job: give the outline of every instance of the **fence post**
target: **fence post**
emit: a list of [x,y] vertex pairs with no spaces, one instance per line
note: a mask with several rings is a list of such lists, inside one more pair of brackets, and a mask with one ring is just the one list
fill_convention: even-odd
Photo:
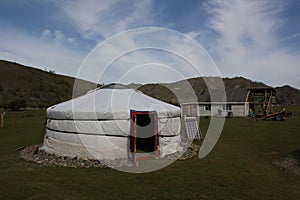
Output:
[[12,128],[15,128],[15,115],[13,113],[12,118]]
[[5,112],[2,112],[1,115],[1,128],[4,128],[4,118]]

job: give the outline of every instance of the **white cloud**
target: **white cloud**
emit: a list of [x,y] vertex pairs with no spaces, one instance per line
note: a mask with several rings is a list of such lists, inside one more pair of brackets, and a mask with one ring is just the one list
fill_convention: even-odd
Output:
[[194,31],[193,31],[191,32],[186,33],[186,35],[192,38],[192,39],[196,39],[196,37],[200,34]]
[[69,43],[74,44],[76,40],[74,37],[69,37],[67,40]]
[[[279,0],[270,1],[266,0],[234,0],[230,1],[210,0],[205,3],[209,17],[200,23],[208,25],[208,30],[201,25],[196,26],[186,34],[204,45],[219,66],[223,76],[244,76],[251,79],[277,85],[289,83],[300,87],[298,64],[300,60],[299,50],[291,52],[291,50],[286,44],[299,38],[299,32],[283,38],[279,37],[278,33],[286,23],[281,16],[281,11],[285,9],[284,2]],[[0,33],[0,55],[2,59],[6,59],[42,68],[52,68],[59,73],[74,75],[84,56],[84,49],[91,48],[93,42],[98,41],[125,30],[155,24],[169,24],[168,20],[153,22],[154,18],[160,20],[159,11],[153,10],[153,2],[149,0],[134,1],[124,0],[99,0],[50,1],[62,9],[53,13],[67,25],[66,30],[49,26],[37,37],[15,29],[3,27]],[[199,52],[192,48],[190,41],[183,38],[170,37],[169,35],[161,35],[165,39],[156,41],[143,41],[144,45],[155,46],[159,42],[178,53],[182,52],[188,60],[195,62],[202,60],[202,75],[217,74],[216,70],[211,71],[209,65],[204,63],[209,63],[209,59],[201,57]],[[119,68],[118,75],[127,70],[129,66],[150,66],[142,64],[153,63],[175,66],[182,74],[185,68],[180,69],[178,64],[168,56],[162,57],[144,52],[128,55],[121,59],[124,65]],[[134,49],[142,38],[138,35],[124,36],[116,43],[107,45],[101,56],[113,59],[115,55],[120,55],[127,49]],[[96,61],[97,66],[106,66],[107,63],[100,63]],[[185,70],[186,77],[194,72]],[[175,25],[179,26],[188,21],[182,21]],[[78,33],[66,34],[75,29]],[[194,23],[199,19],[194,18]],[[139,74],[142,70],[136,70]],[[167,16],[169,12],[163,14]],[[88,73],[94,75],[92,71]],[[298,44],[294,43],[294,47]]]
[[43,37],[52,37],[52,32],[48,29],[44,29],[43,34],[42,32]]
[[[84,57],[85,53],[80,51],[71,49],[65,46],[58,42],[53,42],[53,38],[40,37],[36,37],[14,28],[6,26],[0,33],[0,58],[3,59],[8,60],[43,69],[45,68],[54,70],[59,73],[71,75],[75,75],[76,71],[82,61]],[[43,37],[48,35],[57,38],[61,38],[60,32],[53,32],[57,35],[53,35],[47,28],[43,33]]]
[[281,38],[278,36],[278,32],[285,22],[280,16],[281,12],[285,8],[281,5],[282,1],[269,1],[265,0],[253,1],[241,0],[227,1],[215,0],[208,3],[207,10],[211,16],[209,25],[212,30],[216,32],[218,36],[211,48],[216,61],[220,67],[223,76],[231,76],[240,75],[248,77],[255,80],[260,80],[269,84],[282,85],[289,81],[295,85],[300,85],[298,80],[299,74],[298,63],[300,63],[300,55],[295,55],[290,52],[288,47],[280,45]]
[[[122,33],[99,44],[88,56],[78,72],[77,77],[95,82],[99,81],[105,83],[118,81],[124,74],[129,74],[123,81],[128,81],[144,83],[149,82],[174,82],[186,78],[197,77],[201,75],[206,76],[213,75],[218,77],[219,74],[210,58],[204,49],[193,40],[178,32],[166,29],[156,28],[146,28],[144,29],[137,29]],[[158,70],[160,66],[162,70]]]
[[62,40],[64,37],[64,35],[61,30],[58,30],[52,31],[48,29],[44,29],[43,34],[42,32],[42,36],[45,38],[49,38],[50,40],[50,38],[55,40],[58,41]]
[[111,0],[102,0],[104,1],[90,0],[84,1],[78,0],[74,0],[76,1],[57,2],[63,9],[66,15],[71,19],[71,23],[76,27],[78,32],[85,38],[99,41],[98,40],[102,37],[106,38],[114,34],[118,33],[127,29],[137,27],[143,25],[149,25],[149,21],[151,21],[151,1],[147,0],[137,1]]
[[55,35],[55,39],[58,40],[64,39],[62,38],[64,37],[61,31],[59,30],[55,30],[54,35]]

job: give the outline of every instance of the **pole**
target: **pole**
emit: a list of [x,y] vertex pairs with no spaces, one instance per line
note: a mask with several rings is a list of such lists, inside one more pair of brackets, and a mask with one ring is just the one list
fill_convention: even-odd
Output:
[[3,112],[1,114],[1,128],[4,128],[4,115],[7,113]]
[[12,128],[15,128],[15,115],[13,113],[12,118]]

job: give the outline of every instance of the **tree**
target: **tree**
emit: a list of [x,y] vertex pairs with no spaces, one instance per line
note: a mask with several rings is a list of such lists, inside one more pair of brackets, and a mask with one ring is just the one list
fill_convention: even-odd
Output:
[[5,102],[1,102],[0,104],[0,108],[6,109],[9,108],[9,103]]
[[27,106],[26,100],[24,99],[20,99],[22,98],[13,100],[9,103],[9,107],[11,110],[15,110],[17,111],[21,109],[22,108],[24,108],[24,110]]

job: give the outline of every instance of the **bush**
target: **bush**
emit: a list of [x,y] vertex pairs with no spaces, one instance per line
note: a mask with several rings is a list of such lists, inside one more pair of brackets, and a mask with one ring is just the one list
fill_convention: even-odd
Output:
[[26,100],[24,99],[14,99],[16,100],[12,100],[9,104],[9,107],[8,108],[12,110],[16,110],[15,111],[22,109],[21,108],[25,109],[27,106]]
[[5,102],[1,102],[0,104],[0,108],[6,109],[9,108],[9,103]]

